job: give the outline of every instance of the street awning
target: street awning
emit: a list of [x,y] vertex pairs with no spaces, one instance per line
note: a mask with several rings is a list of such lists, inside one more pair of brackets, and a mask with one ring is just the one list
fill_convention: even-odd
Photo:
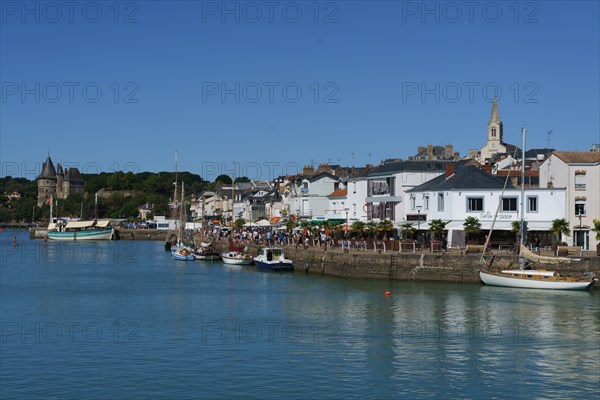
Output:
[[97,227],[102,227],[100,228],[107,227],[110,225],[110,220],[98,220],[95,225]]

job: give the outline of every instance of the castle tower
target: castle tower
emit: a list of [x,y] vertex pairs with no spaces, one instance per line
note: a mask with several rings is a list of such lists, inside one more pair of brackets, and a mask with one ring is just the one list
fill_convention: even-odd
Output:
[[40,207],[52,196],[56,197],[57,189],[56,191],[57,177],[56,171],[49,154],[46,162],[43,162],[41,174],[38,177],[38,199],[37,206]]
[[66,198],[65,192],[63,190],[63,186],[64,174],[62,166],[60,163],[57,163],[56,172],[56,197],[60,199],[62,199]]

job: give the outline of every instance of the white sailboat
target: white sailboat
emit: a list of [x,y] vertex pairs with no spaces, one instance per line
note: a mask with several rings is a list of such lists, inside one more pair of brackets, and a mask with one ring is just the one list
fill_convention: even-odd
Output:
[[[499,272],[484,271],[480,270],[479,274],[482,282],[487,285],[517,288],[545,289],[558,290],[585,290],[593,286],[596,280],[595,276],[576,277],[562,276],[556,271],[526,269],[530,262],[546,264],[567,264],[573,262],[573,259],[564,257],[552,257],[540,256],[529,251],[524,244],[524,189],[525,161],[524,163],[526,129],[522,128],[522,141],[521,192],[520,229],[520,269],[516,270],[503,270]],[[485,242],[488,243],[493,229],[493,225]],[[481,263],[483,264],[484,258],[482,255]]]

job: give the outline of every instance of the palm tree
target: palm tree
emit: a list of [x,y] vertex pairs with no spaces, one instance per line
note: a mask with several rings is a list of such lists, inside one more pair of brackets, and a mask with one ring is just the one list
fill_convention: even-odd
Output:
[[558,242],[560,242],[563,234],[569,237],[570,236],[569,223],[563,218],[559,219],[553,219],[550,231],[551,232],[556,235],[557,241]]
[[380,221],[377,225],[377,231],[379,231],[382,235],[384,239],[387,239],[387,235],[394,230],[394,227],[392,221],[391,221],[387,219]]
[[285,225],[288,232],[291,232],[297,225],[295,221],[291,219],[287,221],[286,221]]
[[596,219],[593,220],[594,226],[594,227],[590,230],[596,234],[595,239],[598,241],[600,241],[600,220]]
[[[520,226],[520,221],[513,221],[511,225],[511,231],[516,234],[516,241],[519,242]],[[524,221],[524,232],[528,231],[527,230],[527,221]]]
[[416,232],[416,230],[413,225],[414,224],[409,223],[405,223],[401,225],[401,230],[402,236],[404,239],[408,239],[409,237],[413,237]]
[[365,228],[365,223],[361,221],[356,221],[352,223],[351,228],[353,234],[358,235],[361,237],[363,237]]
[[370,221],[365,224],[365,228],[364,230],[367,235],[368,236],[372,238],[375,234],[377,231],[377,223],[373,221]]
[[440,219],[434,219],[430,221],[430,230],[433,234],[434,235],[434,239],[437,239],[444,232],[446,228],[445,228],[449,221],[445,222],[444,222]]
[[471,239],[471,235],[472,235],[480,233],[481,229],[481,224],[477,218],[475,217],[470,216],[466,218],[465,217],[465,222],[463,224],[465,233],[467,234],[467,240]]

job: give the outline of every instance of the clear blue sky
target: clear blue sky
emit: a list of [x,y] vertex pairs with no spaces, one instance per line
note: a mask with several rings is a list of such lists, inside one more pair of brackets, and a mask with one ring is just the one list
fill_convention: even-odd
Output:
[[34,170],[50,151],[54,160],[81,167],[82,172],[109,171],[117,167],[135,171],[173,170],[175,150],[179,153],[180,168],[213,178],[236,161],[247,176],[269,178],[273,171],[294,173],[297,165],[324,162],[351,164],[353,152],[356,165],[415,154],[417,146],[451,144],[462,154],[483,146],[495,87],[501,88],[500,113],[505,129],[505,141],[518,144],[520,127],[528,126],[528,147],[546,147],[547,130],[553,129],[552,148],[587,150],[600,140],[600,10],[598,1],[480,2],[471,9],[462,2],[395,2],[391,1],[283,2],[266,7],[263,2],[140,1],[128,2],[81,2],[72,9],[62,2],[1,2],[0,54],[1,90],[0,115],[2,174],[34,178]]

